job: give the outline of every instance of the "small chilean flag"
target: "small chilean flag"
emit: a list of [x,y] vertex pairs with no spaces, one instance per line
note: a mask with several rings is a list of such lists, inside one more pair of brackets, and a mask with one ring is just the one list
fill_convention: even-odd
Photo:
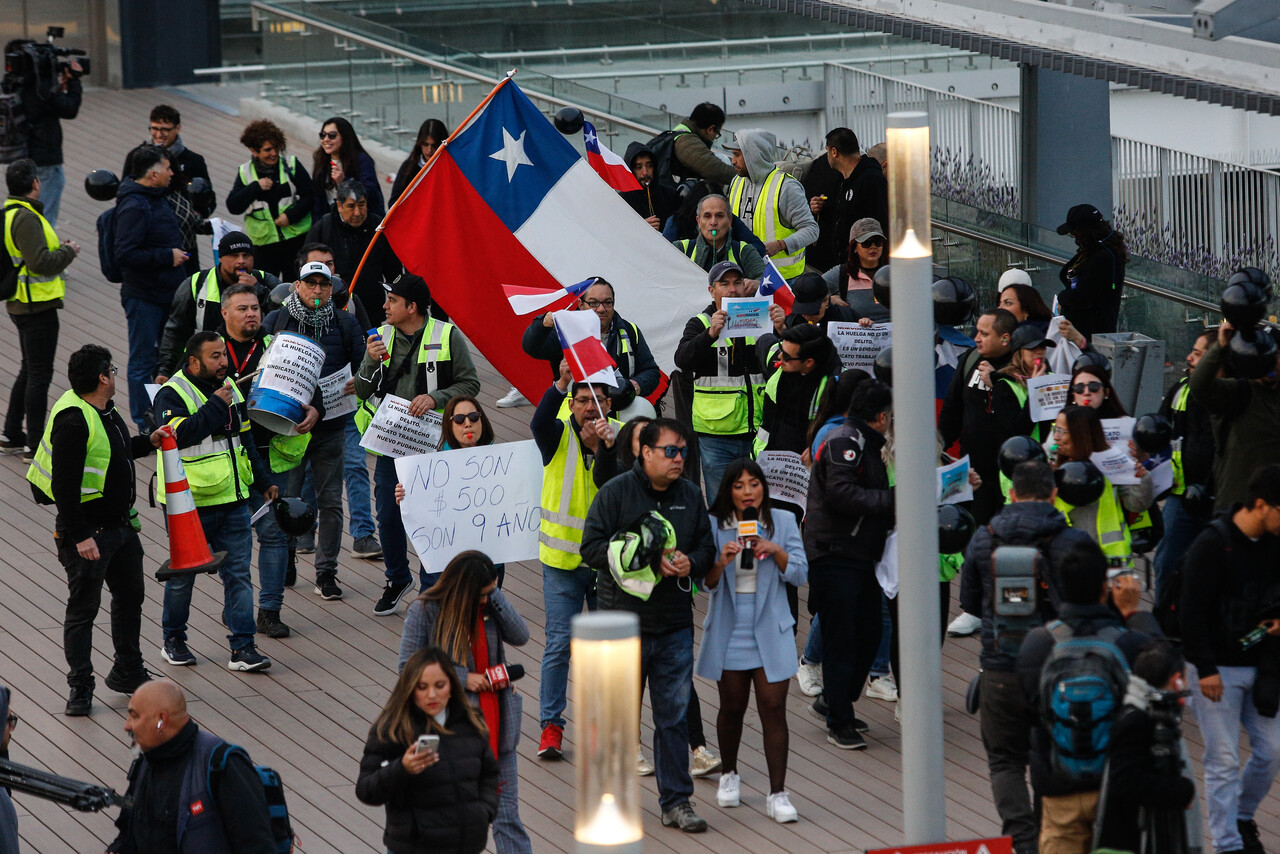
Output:
[[608,148],[600,143],[597,133],[593,125],[588,120],[583,127],[584,143],[587,161],[608,185],[620,192],[624,192],[643,189],[624,160]]
[[765,270],[762,276],[758,290],[759,296],[771,296],[775,304],[780,305],[789,315],[794,301],[794,296],[787,281],[770,258],[765,257]]
[[575,382],[602,383],[611,387],[615,386],[615,363],[602,344],[599,317],[592,311],[559,311],[554,314],[555,328]]
[[570,286],[552,290],[543,288],[503,284],[503,291],[516,316],[526,316],[536,312],[557,311],[564,309],[580,298],[598,278],[594,276]]

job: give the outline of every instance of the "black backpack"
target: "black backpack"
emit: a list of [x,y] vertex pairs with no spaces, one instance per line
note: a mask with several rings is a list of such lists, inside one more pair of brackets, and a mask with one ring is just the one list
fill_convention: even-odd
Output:
[[100,268],[103,275],[107,281],[114,283],[122,283],[123,276],[115,256],[115,217],[117,208],[113,206],[99,215],[96,223]]
[[[1180,619],[1180,613],[1185,557],[1176,566],[1161,595],[1156,602],[1153,612],[1165,636],[1171,639],[1180,640],[1182,635]],[[1229,524],[1226,519],[1219,517],[1210,521],[1207,527],[1214,529],[1222,540],[1225,550],[1230,551],[1232,539]]]
[[659,134],[649,141],[646,146],[653,154],[655,169],[655,181],[671,190],[676,190],[678,183],[673,173],[674,147],[675,138],[686,131],[667,130]]
[[228,757],[234,753],[241,755],[249,762],[261,782],[267,801],[271,830],[277,854],[288,854],[293,850],[295,839],[289,816],[282,782],[279,774],[269,767],[253,764],[246,751],[239,746],[224,742],[215,748],[210,757],[207,783],[210,793],[214,791],[213,785],[217,775],[225,771]]
[[[4,252],[0,252],[0,300],[6,301],[16,296],[21,269],[25,267],[25,263],[15,265],[6,248]],[[10,213],[20,206],[15,205],[5,205],[4,209],[3,228],[4,233],[8,233]],[[0,239],[4,239],[1,234]]]

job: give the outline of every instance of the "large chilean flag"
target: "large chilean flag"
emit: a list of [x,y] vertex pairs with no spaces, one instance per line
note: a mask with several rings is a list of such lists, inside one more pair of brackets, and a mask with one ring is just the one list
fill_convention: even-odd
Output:
[[433,297],[486,358],[529,399],[537,401],[551,380],[547,365],[526,355],[519,344],[530,317],[516,317],[503,285],[529,291],[557,291],[598,275],[615,285],[617,313],[640,327],[659,365],[669,372],[684,324],[709,302],[706,274],[646,223],[598,175],[510,79],[501,82],[486,105],[445,144],[389,213],[381,226],[400,260],[429,284]]

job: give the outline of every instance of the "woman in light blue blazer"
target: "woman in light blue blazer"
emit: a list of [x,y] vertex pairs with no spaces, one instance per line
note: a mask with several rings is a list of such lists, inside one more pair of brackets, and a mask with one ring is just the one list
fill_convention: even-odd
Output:
[[[780,823],[798,820],[785,786],[789,734],[785,715],[789,681],[797,670],[792,618],[784,582],[799,586],[807,581],[807,560],[795,517],[788,511],[771,512],[768,488],[762,469],[751,459],[741,458],[729,464],[710,512],[720,554],[704,580],[710,599],[696,670],[699,676],[718,681],[720,707],[716,722],[723,763],[717,799],[721,807],[737,807],[740,802],[740,782],[736,761],[751,688],[754,683],[757,707],[761,719],[770,786],[765,813]],[[758,534],[739,538],[739,524],[747,508],[756,508]]]

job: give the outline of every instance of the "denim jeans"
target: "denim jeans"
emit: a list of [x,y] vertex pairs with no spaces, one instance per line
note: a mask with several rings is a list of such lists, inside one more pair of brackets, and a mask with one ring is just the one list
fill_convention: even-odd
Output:
[[[341,544],[343,513],[342,494],[345,457],[345,428],[328,427],[319,431],[314,431],[304,459],[311,465],[317,496],[316,502],[318,521],[316,539],[315,574],[317,582],[335,578],[337,573],[337,559]],[[301,495],[306,466],[299,466],[289,472],[289,494]]]
[[143,549],[138,534],[126,525],[101,529],[94,537],[100,552],[99,560],[88,561],[80,556],[76,547],[65,535],[57,539],[58,558],[67,573],[69,591],[63,634],[64,651],[68,666],[68,684],[72,687],[93,687],[92,640],[94,621],[99,612],[104,583],[111,593],[110,621],[114,655],[113,670],[122,675],[138,673],[143,667],[140,639],[141,614],[145,593],[143,574]]
[[[211,551],[226,551],[227,555],[218,571],[224,590],[224,607],[222,616],[230,632],[228,639],[233,652],[253,643],[256,627],[253,606],[251,563],[253,538],[249,522],[251,514],[247,501],[233,504],[197,508],[200,522]],[[195,574],[186,574],[166,581],[163,600],[162,627],[165,639],[176,638],[185,641]]]
[[57,310],[46,310],[34,315],[9,315],[17,329],[21,356],[21,363],[11,391],[4,426],[4,436],[12,442],[24,442],[27,447],[36,448],[43,435],[48,405],[48,390],[54,375],[54,365],[60,324]]
[[729,437],[709,435],[699,433],[698,438],[702,474],[705,486],[705,493],[708,503],[712,503],[719,490],[724,473],[730,462],[738,458],[750,456],[752,451],[752,439],[748,437]]
[[37,166],[37,176],[41,182],[40,201],[43,207],[43,216],[52,226],[56,227],[60,206],[60,200],[65,184],[65,175],[63,165]]
[[152,406],[144,385],[153,382],[158,370],[158,348],[168,314],[168,306],[136,298],[122,296],[121,300],[127,319],[129,350],[127,369],[130,415],[140,434],[146,432],[146,417]]
[[802,656],[805,664],[822,664],[823,648],[820,618],[815,614],[811,620],[808,638]]
[[354,417],[349,417],[346,425],[344,478],[349,520],[349,533],[354,540],[374,535],[376,530],[371,508],[371,491],[369,474],[367,466],[367,452],[360,444],[361,436],[355,425]]
[[[563,727],[570,656],[570,624],[572,617],[582,612],[584,603],[589,611],[596,611],[595,571],[584,566],[571,570],[564,570],[542,564],[544,586],[545,646],[541,665],[540,688],[540,720],[542,728],[551,723]],[[683,718],[685,705],[682,705],[679,712]],[[681,741],[682,756],[686,745]]]
[[827,724],[831,730],[854,722],[854,704],[866,682],[882,633],[882,611],[883,593],[876,578],[873,564],[830,555],[810,562],[810,596],[819,602],[819,614],[823,629],[824,656],[822,661],[824,693],[829,705]]
[[689,772],[687,713],[692,682],[693,652],[692,633],[683,629],[657,635],[641,634],[641,672],[648,685],[654,726],[653,755],[660,807],[664,812],[689,799],[693,792],[692,779]]
[[[1252,820],[1259,805],[1265,798],[1280,767],[1280,717],[1265,718],[1259,714],[1252,700],[1252,690],[1257,673],[1256,668],[1224,666],[1217,668],[1224,688],[1220,702],[1210,702],[1200,692],[1196,668],[1188,662],[1187,679],[1192,698],[1192,708],[1204,741],[1203,766],[1210,832],[1217,852],[1241,849],[1243,843],[1236,824],[1237,820]],[[1239,736],[1242,728],[1248,735],[1251,757],[1241,770]]]
[[[280,611],[284,596],[284,584],[288,563],[288,549],[289,539],[277,524],[273,512],[268,511],[254,525],[259,547],[259,596],[258,607],[263,610]],[[282,496],[287,495],[288,472],[278,473],[272,472],[270,483],[278,487]]]
[[[395,487],[398,482],[394,458],[379,456],[375,460],[374,493],[380,544],[382,549],[386,580],[398,584],[411,583],[413,579],[408,551],[408,541],[399,507],[395,499]],[[422,590],[428,589],[438,579],[444,567],[435,567],[433,572],[428,572],[425,562],[421,562],[419,573],[419,583]]]
[[1169,495],[1166,500],[1163,509],[1165,531],[1156,548],[1153,561],[1156,590],[1156,600],[1159,601],[1166,587],[1194,540],[1208,524],[1211,518],[1198,516],[1188,513],[1182,495]]
[[980,673],[980,731],[986,752],[994,803],[1002,823],[1002,834],[1012,837],[1015,854],[1037,854],[1040,822],[1036,814],[1027,780],[1030,749],[1029,731],[1035,720],[1035,712],[1027,703],[1016,672],[986,669]]
[[888,599],[882,596],[882,629],[878,649],[870,672],[872,677],[879,677],[891,673],[890,651],[893,625],[889,612]]

